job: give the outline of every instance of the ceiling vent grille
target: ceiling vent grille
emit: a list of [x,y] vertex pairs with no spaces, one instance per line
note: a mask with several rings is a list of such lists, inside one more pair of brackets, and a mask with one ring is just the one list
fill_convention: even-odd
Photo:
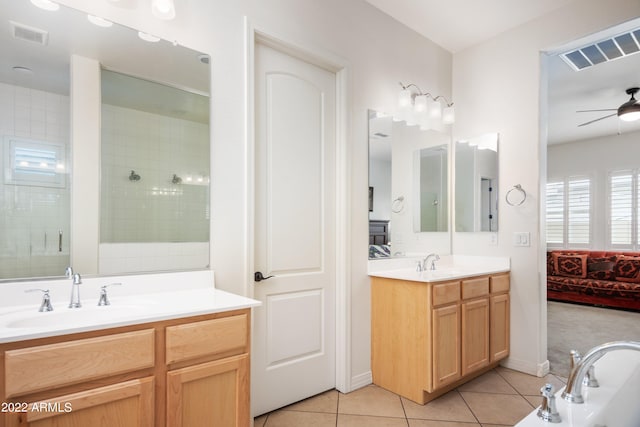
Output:
[[579,71],[601,63],[608,62],[616,59],[634,54],[640,52],[640,29],[636,29],[586,46],[560,54],[564,61],[576,71]]
[[23,24],[12,21],[10,21],[12,34],[14,38],[23,40],[35,43],[42,45],[47,45],[48,41],[48,32],[37,28],[28,26]]

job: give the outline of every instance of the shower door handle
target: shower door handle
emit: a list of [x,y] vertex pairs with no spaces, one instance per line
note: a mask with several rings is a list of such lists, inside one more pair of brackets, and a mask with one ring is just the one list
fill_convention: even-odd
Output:
[[273,275],[267,276],[266,277],[259,271],[258,271],[254,273],[254,280],[255,282],[259,282],[274,277]]

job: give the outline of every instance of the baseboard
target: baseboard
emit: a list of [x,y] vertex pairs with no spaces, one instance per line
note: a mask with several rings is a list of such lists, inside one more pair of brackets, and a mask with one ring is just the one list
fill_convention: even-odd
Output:
[[373,372],[370,371],[351,377],[351,387],[350,392],[366,386],[372,384],[372,373]]
[[549,372],[549,362],[550,361],[546,360],[542,363],[537,364],[530,361],[520,360],[516,359],[511,356],[501,363],[501,366],[518,371],[539,377],[545,377]]

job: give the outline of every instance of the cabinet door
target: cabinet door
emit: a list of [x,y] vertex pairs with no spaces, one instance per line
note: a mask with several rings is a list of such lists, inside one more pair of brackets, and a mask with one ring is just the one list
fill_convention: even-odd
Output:
[[167,427],[249,427],[249,358],[248,354],[236,356],[171,371],[167,373]]
[[102,426],[123,427],[152,427],[154,423],[154,379],[150,377],[116,384],[36,402],[29,402],[27,407],[29,412],[9,414],[8,426],[33,427],[62,427],[93,426],[98,424]]
[[507,357],[509,353],[510,339],[510,316],[509,293],[492,296],[490,300],[490,344],[491,362],[496,361]]
[[461,377],[460,366],[460,311],[458,303],[433,309],[433,388],[434,390],[457,380]]
[[462,303],[462,376],[486,366],[489,365],[489,298],[483,298]]

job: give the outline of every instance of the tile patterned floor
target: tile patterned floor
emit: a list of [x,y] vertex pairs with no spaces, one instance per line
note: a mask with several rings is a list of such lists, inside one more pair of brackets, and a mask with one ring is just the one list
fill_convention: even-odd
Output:
[[255,427],[475,427],[496,427],[513,426],[540,404],[539,390],[547,382],[553,383],[556,389],[564,385],[566,380],[551,374],[544,378],[539,378],[501,367],[498,367],[423,406],[374,385],[368,386],[347,394],[332,390],[254,419]]

